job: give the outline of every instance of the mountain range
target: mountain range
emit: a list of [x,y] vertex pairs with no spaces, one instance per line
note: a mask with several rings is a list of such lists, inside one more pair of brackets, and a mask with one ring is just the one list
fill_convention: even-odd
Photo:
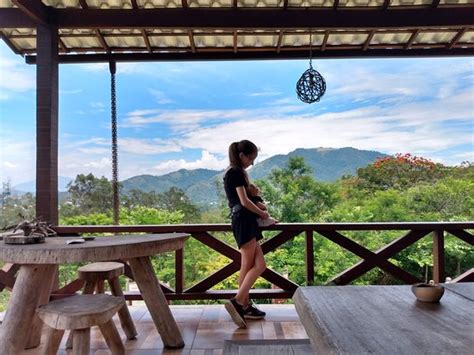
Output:
[[[358,168],[366,166],[380,157],[386,156],[386,154],[374,151],[360,150],[348,147],[339,149],[327,148],[297,149],[285,155],[275,155],[257,164],[249,170],[249,174],[252,179],[263,179],[274,169],[284,168],[290,158],[297,156],[303,157],[307,165],[311,166],[314,178],[320,181],[334,181],[346,174],[354,174]],[[174,186],[182,189],[193,202],[200,205],[207,205],[217,203],[221,181],[224,171],[202,169],[188,170],[182,169],[175,172],[160,176],[144,175],[136,176],[122,181],[123,191],[126,193],[134,189],[138,189],[147,192],[153,191],[163,192]]]
[[[284,168],[290,157],[301,156],[312,169],[314,178],[320,181],[334,181],[346,174],[354,174],[358,168],[366,166],[380,157],[386,156],[386,154],[375,151],[360,150],[350,147],[345,148],[315,148],[307,149],[299,148],[285,155],[275,155],[255,165],[249,170],[249,174],[252,179],[259,179],[264,178],[274,169]],[[174,186],[184,190],[191,201],[199,205],[212,205],[218,201],[219,191],[224,170],[219,171],[206,169],[200,169],[190,170],[183,169],[160,176],[148,175],[138,175],[122,181],[123,192],[127,193],[134,189],[141,190],[145,192],[155,191],[159,193],[166,191]],[[12,187],[17,192],[35,192],[35,181],[22,184]],[[66,191],[66,185],[73,179],[65,177],[59,177],[59,191]]]

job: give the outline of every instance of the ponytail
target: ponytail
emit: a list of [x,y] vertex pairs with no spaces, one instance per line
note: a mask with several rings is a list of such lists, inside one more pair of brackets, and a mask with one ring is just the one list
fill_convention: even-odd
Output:
[[258,150],[257,146],[252,142],[248,140],[242,140],[238,142],[233,142],[229,147],[229,162],[231,167],[237,167],[242,168],[242,165],[240,157],[240,153],[248,156],[252,154],[257,154]]
[[235,167],[240,167],[241,165],[238,147],[239,142],[233,142],[229,147],[229,160],[230,166]]

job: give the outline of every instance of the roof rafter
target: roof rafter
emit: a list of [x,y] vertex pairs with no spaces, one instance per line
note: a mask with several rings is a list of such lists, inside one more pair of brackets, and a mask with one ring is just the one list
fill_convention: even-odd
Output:
[[467,30],[468,29],[464,27],[463,29],[458,32],[448,46],[448,49],[452,49],[457,43],[465,33]]
[[110,48],[102,35],[99,29],[96,29],[95,32],[98,39],[101,45],[107,53],[110,53]]
[[34,21],[39,24],[46,25],[50,23],[51,19],[50,12],[52,8],[45,6],[41,1],[33,0],[12,0],[13,4],[15,4],[19,9],[21,11]]
[[0,37],[7,45],[15,54],[21,54],[20,50],[16,47],[14,43],[2,32],[4,31],[0,31]]
[[368,36],[368,37],[366,41],[363,46],[362,50],[365,51],[369,48],[370,43],[372,39],[375,34],[375,30],[372,30]]
[[150,52],[148,53],[152,53],[152,50],[150,41],[146,32],[146,29],[142,29],[141,33],[148,51]]
[[421,31],[422,30],[418,29],[417,30],[413,32],[405,46],[405,50],[410,49],[410,48],[418,35]]
[[[338,8],[337,12],[332,9],[293,9],[287,12],[280,9],[239,9],[228,8],[204,9],[198,8],[190,10],[181,8],[165,9],[137,9],[131,10],[111,9],[107,10],[93,9],[77,9],[73,8],[59,9],[48,8],[41,4],[38,8],[47,9],[52,16],[38,15],[42,20],[50,19],[50,24],[62,28],[165,28],[204,29],[209,28],[234,29],[289,29],[293,28],[334,29],[411,28],[450,27],[468,27],[473,25],[474,7],[452,8],[435,8],[391,9],[387,11],[379,9],[364,10],[344,9]],[[20,9],[10,9],[1,8],[0,13],[0,28],[23,27],[31,27],[31,19],[27,16],[19,16]],[[14,18],[6,18],[6,13]]]
[[194,38],[193,32],[192,30],[188,30],[188,35],[191,48],[193,54],[194,53],[196,52],[196,48]]

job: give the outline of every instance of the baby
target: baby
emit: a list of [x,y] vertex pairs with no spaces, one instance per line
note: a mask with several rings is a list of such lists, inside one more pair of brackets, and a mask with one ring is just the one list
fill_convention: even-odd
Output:
[[[251,201],[258,207],[263,210],[267,210],[267,208],[264,202],[264,201],[260,195],[260,190],[256,185],[251,183],[248,187],[247,190],[248,196]],[[257,217],[257,222],[260,227],[264,227],[272,225],[277,223],[278,222],[274,218],[270,217],[264,219],[259,217],[258,219]]]

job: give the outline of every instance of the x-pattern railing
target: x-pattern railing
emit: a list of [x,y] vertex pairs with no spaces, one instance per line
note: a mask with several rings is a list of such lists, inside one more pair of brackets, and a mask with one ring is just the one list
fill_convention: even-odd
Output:
[[[420,282],[419,278],[409,273],[393,263],[389,259],[409,246],[432,233],[433,243],[433,277],[436,282],[444,281],[444,236],[446,232],[474,246],[474,237],[468,230],[474,229],[474,222],[442,222],[428,223],[421,222],[417,223],[351,223],[305,224],[279,224],[264,229],[278,232],[275,235],[261,244],[264,254],[270,253],[302,233],[305,235],[306,267],[306,284],[314,284],[314,238],[318,236],[328,239],[363,259],[331,279],[330,284],[346,285],[350,283],[374,268],[378,267],[405,283],[409,284]],[[236,248],[214,236],[212,232],[231,232],[231,227],[227,224],[212,224],[208,225],[125,226],[59,226],[55,228],[60,235],[66,235],[86,233],[160,233],[181,232],[186,233],[209,248],[230,259],[228,264],[184,290],[184,253],[183,249],[175,251],[175,288],[161,284],[168,299],[216,299],[232,297],[236,290],[210,290],[216,285],[238,271],[240,267],[240,253]],[[401,236],[374,252],[361,245],[343,234],[344,231],[382,231],[395,230],[408,231]],[[299,285],[267,267],[262,277],[280,289],[268,289],[252,290],[252,298],[289,298]],[[0,289],[13,287],[18,266],[6,264],[0,272]],[[83,284],[80,280],[75,280],[55,292],[59,294],[68,294],[80,290]],[[129,299],[141,299],[141,294],[132,293],[125,296]],[[126,264],[125,275],[133,279],[131,269]]]

